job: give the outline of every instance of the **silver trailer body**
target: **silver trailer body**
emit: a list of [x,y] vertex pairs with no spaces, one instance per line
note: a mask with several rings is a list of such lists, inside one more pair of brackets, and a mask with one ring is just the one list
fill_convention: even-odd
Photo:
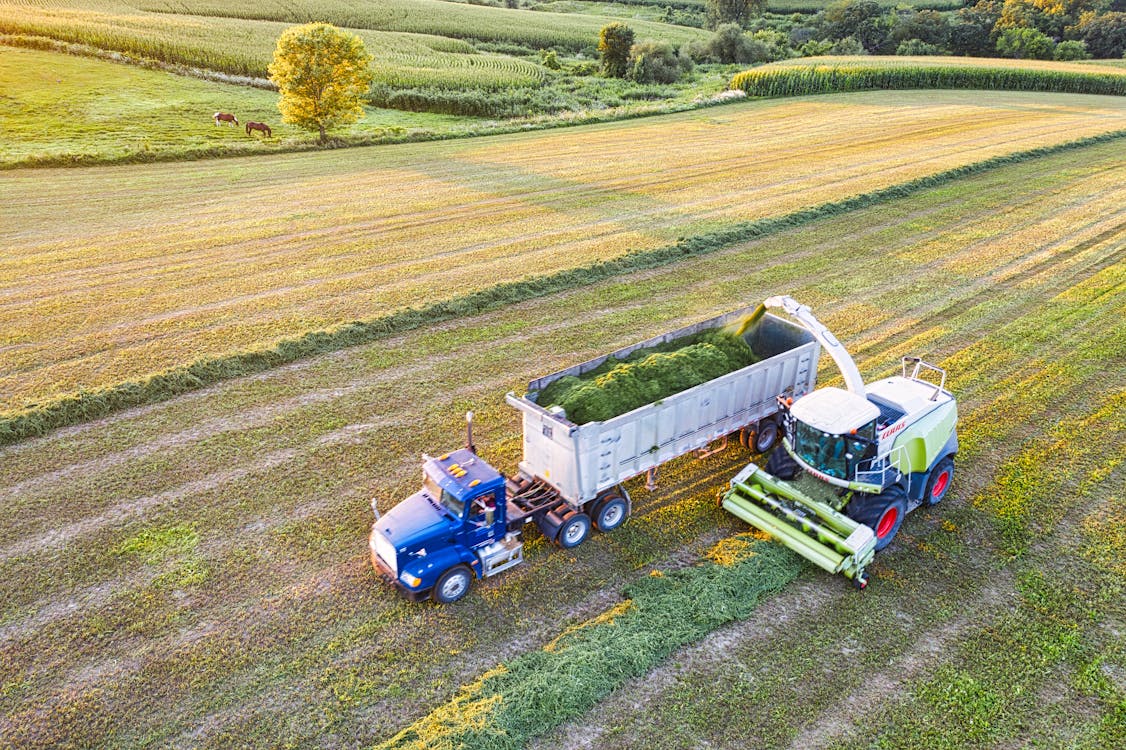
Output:
[[536,403],[537,395],[554,380],[569,375],[580,376],[600,366],[609,358],[622,359],[634,352],[710,329],[736,325],[755,309],[746,308],[707,320],[622,349],[530,382],[526,396],[507,395],[506,402],[523,412],[523,459],[519,465],[521,473],[530,478],[544,480],[573,506],[580,507],[604,491],[681,455],[707,447],[710,443],[778,412],[777,395],[798,398],[814,389],[820,347],[812,335],[802,327],[768,314],[745,335],[753,351],[763,359],[756,363],[603,422],[575,425],[563,416]]

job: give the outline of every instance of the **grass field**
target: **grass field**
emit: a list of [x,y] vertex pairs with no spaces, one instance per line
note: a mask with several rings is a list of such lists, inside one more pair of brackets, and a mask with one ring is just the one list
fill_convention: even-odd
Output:
[[[168,3],[139,0],[47,0],[40,2],[0,1],[0,33],[36,35],[229,73],[264,77],[278,37],[286,27],[309,20],[328,21],[358,33],[375,57],[373,68],[377,81],[395,86],[421,86],[454,89],[470,88],[487,89],[535,85],[545,72],[537,63],[505,55],[480,53],[462,38],[514,43],[535,49],[556,46],[577,50],[595,47],[600,28],[611,19],[585,15],[538,13],[428,0],[397,0],[362,5],[335,0],[301,3],[259,2],[252,6],[204,0]],[[641,37],[681,42],[708,36],[702,30],[651,22],[635,22],[635,30]]]
[[[316,141],[315,135],[282,123],[276,106],[277,95],[271,91],[189,78],[127,65],[58,53],[0,46],[0,115],[5,118],[4,138],[0,145],[0,167],[43,161],[138,159],[220,153],[268,151]],[[473,118],[369,108],[363,121],[337,132],[342,137],[376,137],[410,130],[450,131],[479,122]],[[247,136],[242,128],[216,127],[210,118],[215,111],[233,111],[243,123],[249,120],[269,123],[273,131],[271,140]]]
[[[233,74],[266,77],[278,36],[292,24],[281,22],[144,12],[123,0],[76,0],[69,2],[17,3],[0,0],[0,33],[41,36],[162,61]],[[542,79],[543,69],[535,63],[509,56],[481,53],[465,41],[441,36],[360,29],[350,29],[364,39],[366,48],[374,55],[373,70],[376,81],[393,85],[489,89],[534,85]]]
[[[520,452],[519,418],[501,397],[536,376],[642,338],[786,291],[806,303],[846,342],[867,377],[894,371],[902,354],[922,354],[946,369],[960,404],[962,448],[955,488],[944,505],[909,517],[896,543],[878,558],[869,592],[858,596],[845,581],[809,569],[742,621],[702,635],[568,725],[566,711],[545,714],[535,747],[651,747],[859,745],[953,747],[1030,744],[1115,747],[1124,730],[1126,651],[1121,532],[1126,288],[1126,170],[1118,141],[996,169],[905,199],[862,209],[703,257],[325,356],[0,450],[0,744],[22,747],[362,746],[381,742],[415,722],[418,730],[479,731],[519,710],[507,692],[481,694],[492,711],[475,730],[449,705],[464,685],[512,687],[512,681],[477,679],[541,653],[629,624],[641,660],[661,642],[651,620],[627,615],[620,590],[641,601],[652,571],[696,570],[714,544],[743,528],[714,505],[715,491],[747,458],[736,449],[668,467],[656,492],[634,487],[635,517],[621,530],[568,553],[531,542],[526,565],[477,587],[460,605],[412,606],[375,582],[367,561],[368,498],[385,510],[416,484],[418,453],[458,444],[465,408],[478,412],[477,442],[487,459],[509,470]],[[549,157],[530,140],[476,145],[458,157],[523,160]],[[722,604],[732,595],[706,581],[703,593]],[[1021,108],[1028,130],[1041,103]],[[129,168],[134,183],[160,179]],[[879,100],[847,96],[851,108]]]
[[56,171],[18,170],[0,174],[0,187],[10,198],[0,208],[0,236],[8,251],[0,262],[3,406],[9,409],[82,388],[93,388],[314,328],[444,299],[508,279],[550,272],[673,242],[679,238],[884,187],[998,155],[1119,129],[1126,123],[1126,104],[1115,98],[996,94],[985,103],[974,94],[923,92],[896,95],[867,94],[746,104],[667,117],[497,138],[215,162]]

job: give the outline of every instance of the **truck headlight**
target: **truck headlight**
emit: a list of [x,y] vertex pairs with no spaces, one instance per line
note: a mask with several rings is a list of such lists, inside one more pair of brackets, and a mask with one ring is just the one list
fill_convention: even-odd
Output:
[[409,573],[404,571],[400,576],[400,580],[410,587],[415,588],[421,585],[422,579]]

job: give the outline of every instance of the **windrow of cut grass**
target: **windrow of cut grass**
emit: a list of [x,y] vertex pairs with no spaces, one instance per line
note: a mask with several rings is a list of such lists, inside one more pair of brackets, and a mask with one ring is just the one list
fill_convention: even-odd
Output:
[[867,90],[946,89],[966,89],[1078,93],[1121,96],[1126,95],[1126,71],[1108,67],[1095,68],[1071,63],[1046,63],[994,60],[986,62],[980,59],[963,62],[963,58],[896,58],[874,61],[869,58],[810,58],[799,62],[791,61],[756,68],[738,73],[731,80],[730,88],[743,90],[750,96],[768,97],[797,96]]
[[[622,589],[641,590],[653,568],[664,573],[695,566],[717,540],[746,528],[714,504],[717,491],[749,458],[740,448],[663,467],[657,492],[633,485],[634,517],[614,534],[595,536],[575,551],[551,550],[531,531],[524,565],[480,584],[456,607],[416,606],[402,600],[373,578],[365,544],[373,495],[384,512],[417,486],[419,453],[450,448],[461,440],[460,414],[475,409],[481,455],[505,471],[515,466],[521,450],[520,417],[501,397],[538,376],[785,290],[810,305],[855,354],[866,378],[892,372],[902,354],[922,354],[948,368],[973,448],[960,463],[954,492],[941,507],[908,517],[897,545],[880,556],[869,591],[858,597],[843,579],[810,573],[755,609],[744,624],[712,631],[693,649],[713,648],[725,670],[708,669],[681,650],[600,702],[614,710],[603,722],[579,717],[599,747],[680,746],[701,738],[716,745],[780,746],[825,710],[849,715],[850,697],[907,681],[913,652],[958,642],[960,617],[984,628],[990,611],[1011,601],[990,542],[988,510],[970,503],[1008,460],[1066,416],[1079,417],[1118,381],[1121,363],[1099,347],[1100,336],[1121,319],[1122,295],[1110,270],[1121,263],[1124,220],[1121,145],[1115,140],[1006,166],[704,255],[418,330],[0,449],[0,744],[24,747],[374,745],[446,706],[483,674],[522,655],[566,647],[588,621],[618,620]],[[1028,329],[1042,331],[1032,346],[1024,343]],[[1060,711],[1088,705],[1068,698]],[[705,596],[739,597],[706,588]],[[820,382],[832,382],[827,361]]]
[[[20,169],[0,175],[0,184],[13,198],[0,209],[7,254],[0,262],[0,328],[5,357],[1,379],[9,439],[168,395],[378,336],[720,247],[733,241],[910,192],[976,170],[1038,155],[1078,136],[1103,137],[1126,117],[1114,99],[1062,97],[1052,106],[1010,93],[980,105],[964,93],[903,95],[856,94],[837,99],[757,103],[695,113],[554,132],[276,159],[269,157],[164,168],[144,167],[70,171],[65,175]],[[810,134],[798,145],[787,137],[798,126]],[[666,142],[674,136],[685,147],[670,155]],[[22,415],[10,413],[33,402],[40,405]],[[604,163],[623,165],[608,174]]]
[[[166,62],[243,76],[265,78],[278,36],[290,25],[282,22],[144,12],[124,0],[80,0],[30,4],[0,0],[0,34],[40,36]],[[391,85],[457,89],[464,88],[491,89],[536,85],[545,73],[537,64],[510,56],[481,53],[465,41],[434,35],[364,29],[349,29],[365,40],[365,47],[374,55],[373,72],[376,80]]]

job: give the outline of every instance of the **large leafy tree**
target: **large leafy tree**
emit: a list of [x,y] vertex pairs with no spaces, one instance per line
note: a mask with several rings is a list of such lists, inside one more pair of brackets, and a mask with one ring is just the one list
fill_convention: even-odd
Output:
[[634,32],[629,26],[620,22],[613,22],[602,28],[600,34],[598,48],[601,55],[601,65],[604,76],[622,78],[628,74],[630,50],[634,42]]
[[373,78],[369,66],[373,58],[366,50],[362,40],[357,36],[325,23],[310,23],[288,29],[279,37],[272,62],[269,66],[270,79],[278,86],[280,95],[278,105],[283,121],[310,130],[318,131],[321,144],[327,141],[327,129],[357,121],[364,113],[359,99],[369,90]]
[[706,0],[705,5],[709,27],[714,29],[723,24],[731,23],[744,24],[752,15],[757,16],[762,14],[765,9],[767,0]]

